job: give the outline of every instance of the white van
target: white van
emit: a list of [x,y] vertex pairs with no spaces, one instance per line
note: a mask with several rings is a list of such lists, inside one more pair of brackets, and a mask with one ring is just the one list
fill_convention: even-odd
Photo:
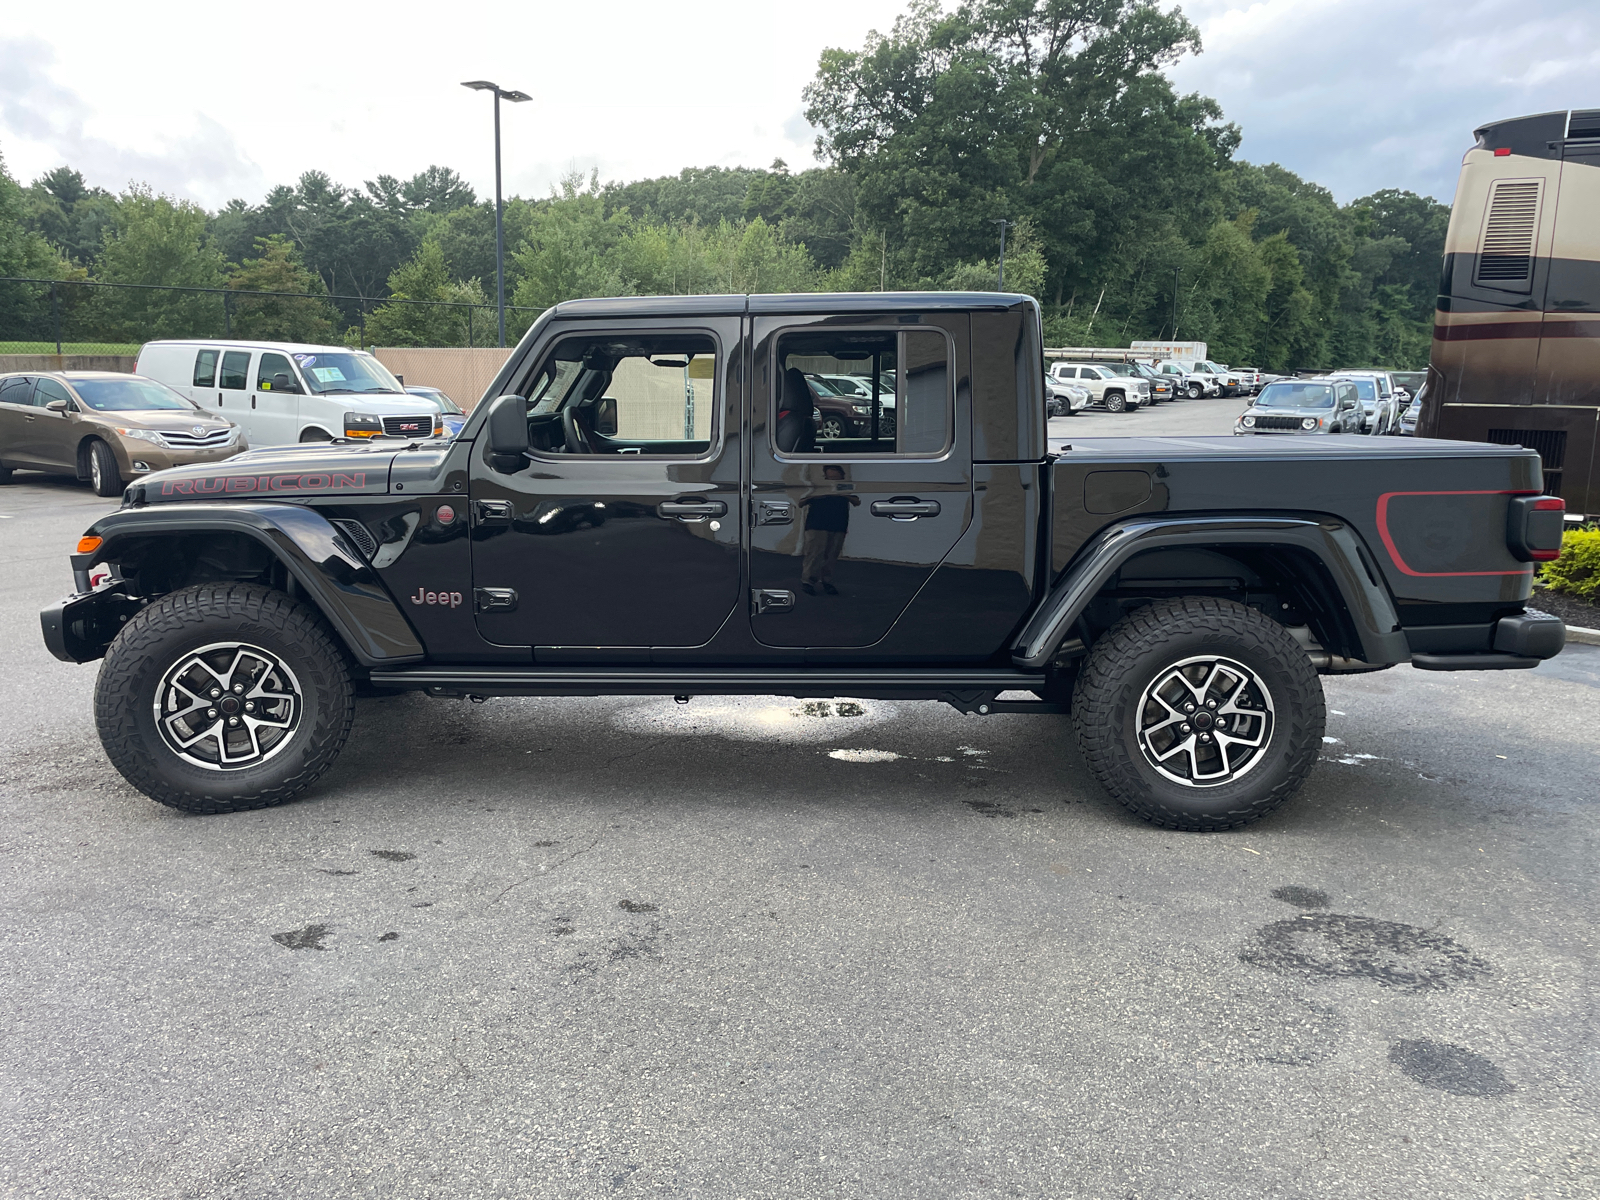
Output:
[[283,343],[199,339],[187,341],[154,341],[141,347],[135,372],[158,380],[243,428],[251,448],[327,440],[336,437],[362,438],[382,436],[421,438],[444,435],[439,410],[432,402],[406,393],[402,384],[371,354],[346,347]]

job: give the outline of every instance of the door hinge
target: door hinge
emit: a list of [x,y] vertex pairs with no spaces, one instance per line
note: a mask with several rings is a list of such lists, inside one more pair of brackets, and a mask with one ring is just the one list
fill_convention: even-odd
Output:
[[515,589],[479,587],[474,590],[475,609],[479,613],[516,611],[518,604],[518,595]]
[[474,502],[473,509],[476,524],[481,525],[510,523],[513,516],[512,502],[506,500],[479,500]]
[[758,499],[753,500],[754,512],[754,524],[759,525],[784,525],[791,524],[793,519],[793,502],[788,499]]
[[752,589],[752,610],[755,615],[772,612],[785,612],[794,610],[795,595],[792,591],[772,589]]

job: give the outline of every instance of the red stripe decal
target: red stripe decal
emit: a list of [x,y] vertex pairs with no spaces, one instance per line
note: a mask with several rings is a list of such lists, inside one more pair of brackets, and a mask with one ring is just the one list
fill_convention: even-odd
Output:
[[1509,571],[1428,572],[1414,570],[1404,562],[1389,531],[1387,508],[1390,500],[1395,497],[1415,496],[1534,495],[1539,493],[1528,491],[1478,490],[1474,491],[1413,491],[1384,493],[1378,499],[1376,509],[1376,522],[1380,537],[1394,565],[1404,574],[1414,577],[1452,577],[1524,575],[1532,573],[1532,566]]

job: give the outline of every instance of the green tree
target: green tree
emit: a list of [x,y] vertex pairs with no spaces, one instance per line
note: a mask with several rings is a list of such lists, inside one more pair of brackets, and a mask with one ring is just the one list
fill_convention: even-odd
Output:
[[[231,298],[231,328],[234,336],[266,340],[323,343],[333,340],[341,317],[325,300],[284,295],[247,295]],[[304,267],[291,243],[282,235],[273,235],[257,240],[258,257],[245,259],[228,277],[227,288],[246,293],[311,293],[314,297],[327,294],[321,280]]]
[[495,337],[494,316],[478,280],[454,281],[450,278],[440,246],[435,240],[425,240],[410,261],[397,268],[387,281],[391,300],[379,306],[365,320],[365,336],[368,344],[394,346],[447,346],[492,345]]
[[126,289],[100,289],[95,299],[106,340],[138,341],[169,337],[219,336],[224,330],[224,310],[220,295],[197,291],[165,289],[220,289],[225,281],[225,263],[207,229],[207,215],[197,204],[155,194],[147,185],[134,185],[120,197],[115,226],[106,231],[96,273],[101,282],[145,286]]
[[567,299],[592,296],[628,295],[633,290],[624,277],[615,252],[631,226],[631,218],[624,209],[607,214],[604,195],[594,174],[585,185],[582,175],[573,172],[564,178],[551,202],[534,210],[526,237],[511,257],[515,263],[518,281],[514,294],[514,304],[540,310]]

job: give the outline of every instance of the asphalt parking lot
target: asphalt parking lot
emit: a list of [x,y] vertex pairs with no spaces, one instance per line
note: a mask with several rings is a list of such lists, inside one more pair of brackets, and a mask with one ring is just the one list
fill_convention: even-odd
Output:
[[[1327,752],[1300,796],[1272,818],[1235,835],[1166,834],[1126,817],[1089,778],[1061,717],[965,717],[934,703],[805,704],[781,699],[364,701],[346,753],[313,792],[291,807],[226,817],[185,817],[136,795],[105,762],[90,719],[94,667],[58,664],[40,644],[36,611],[69,587],[65,554],[105,502],[70,482],[22,474],[0,493],[0,927],[4,940],[0,1193],[20,1197],[981,1197],[1588,1198],[1600,1193],[1600,1065],[1595,1051],[1596,832],[1600,810],[1600,647],[1575,647],[1533,672],[1439,675],[1411,670],[1330,678]],[[1053,420],[1051,434],[1229,431],[1239,402],[1215,400]]]

